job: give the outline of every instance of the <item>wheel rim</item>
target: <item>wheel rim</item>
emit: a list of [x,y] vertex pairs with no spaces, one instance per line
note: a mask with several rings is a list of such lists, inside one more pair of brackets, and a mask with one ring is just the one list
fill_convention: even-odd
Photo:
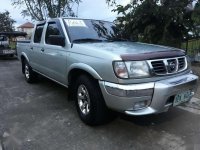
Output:
[[89,93],[87,89],[84,85],[80,85],[78,88],[77,94],[78,104],[79,108],[82,113],[82,114],[86,115],[89,114],[90,110],[90,100]]
[[25,76],[28,80],[30,76],[30,74],[28,65],[25,65]]

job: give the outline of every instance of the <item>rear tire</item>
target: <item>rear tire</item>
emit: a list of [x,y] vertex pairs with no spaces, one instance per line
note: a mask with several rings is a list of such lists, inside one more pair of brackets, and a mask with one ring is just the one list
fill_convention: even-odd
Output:
[[81,75],[77,80],[74,87],[72,91],[72,95],[75,102],[78,114],[81,120],[86,124],[91,126],[104,124],[105,123],[111,120],[110,113],[111,112],[107,107],[105,103],[99,86],[97,82],[97,81],[86,75]]
[[24,72],[25,80],[29,83],[33,83],[37,81],[37,74],[33,71],[31,67],[27,61],[25,61],[24,64]]

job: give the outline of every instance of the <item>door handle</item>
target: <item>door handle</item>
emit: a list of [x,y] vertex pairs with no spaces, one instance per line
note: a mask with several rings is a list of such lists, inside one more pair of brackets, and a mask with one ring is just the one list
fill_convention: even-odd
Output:
[[46,50],[43,48],[42,47],[41,52],[44,52]]

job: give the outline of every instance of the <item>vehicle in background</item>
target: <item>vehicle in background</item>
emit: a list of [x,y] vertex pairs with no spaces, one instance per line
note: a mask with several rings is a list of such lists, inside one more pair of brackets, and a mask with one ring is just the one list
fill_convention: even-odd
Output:
[[113,23],[99,20],[71,18],[58,18],[40,22],[36,25],[32,37],[31,41],[22,41],[17,43],[17,48],[18,58],[22,64],[22,71],[28,83],[32,83],[37,80],[37,74],[42,75],[70,89],[72,97],[75,101],[77,111],[82,121],[90,125],[95,125],[103,123],[112,115],[110,110],[114,110],[128,115],[137,116],[159,113],[167,111],[171,107],[176,106],[189,101],[195,93],[197,87],[198,77],[192,73],[189,60],[184,51],[176,48],[130,41],[121,38],[120,33]]
[[3,35],[0,35],[0,47],[7,48],[9,47],[9,41],[7,37]]
[[22,36],[26,36],[26,33],[22,32],[0,32],[0,56],[8,56],[12,57],[17,54],[16,51],[16,37]]

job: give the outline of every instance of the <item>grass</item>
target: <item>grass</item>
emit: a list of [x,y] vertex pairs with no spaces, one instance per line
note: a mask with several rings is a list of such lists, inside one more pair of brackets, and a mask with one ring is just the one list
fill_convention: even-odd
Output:
[[16,42],[11,41],[9,47],[12,49],[16,49]]

